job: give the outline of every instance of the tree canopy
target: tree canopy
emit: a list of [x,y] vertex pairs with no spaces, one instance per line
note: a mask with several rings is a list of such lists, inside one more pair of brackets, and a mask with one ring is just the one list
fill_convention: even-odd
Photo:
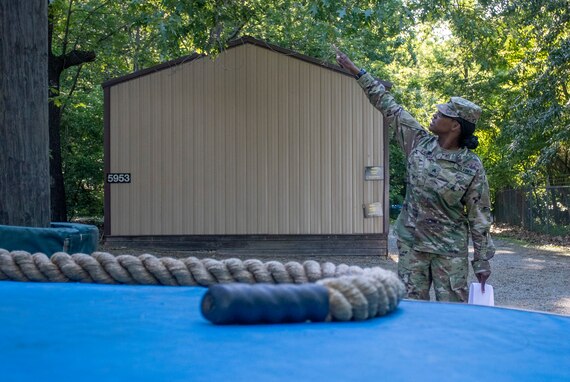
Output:
[[[478,130],[480,145],[476,152],[482,157],[493,190],[519,186],[570,183],[570,97],[568,92],[570,73],[570,2],[566,0],[388,0],[383,1],[345,0],[155,0],[120,2],[105,0],[53,0],[49,5],[54,24],[54,52],[60,54],[71,47],[96,53],[96,60],[63,71],[57,100],[63,107],[61,123],[63,167],[70,216],[102,214],[102,91],[99,84],[109,79],[195,52],[214,56],[224,49],[229,40],[247,35],[334,63],[331,43],[337,44],[360,66],[379,77],[393,82],[395,96],[421,122],[427,125],[437,103],[446,102],[450,96],[459,95],[478,103],[484,111]],[[401,202],[403,158],[393,146],[391,157],[393,167],[391,200]]]

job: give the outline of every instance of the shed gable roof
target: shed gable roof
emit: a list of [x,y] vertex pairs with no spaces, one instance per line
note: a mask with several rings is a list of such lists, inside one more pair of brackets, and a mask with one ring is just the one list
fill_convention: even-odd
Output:
[[[352,77],[352,75],[342,67],[288,49],[259,40],[249,36],[245,36],[229,42],[227,49],[230,49],[247,44],[250,44],[273,51],[278,52],[297,59]],[[137,78],[147,75],[207,56],[195,53],[194,54],[182,57],[138,71],[103,82],[102,87],[105,88]],[[386,87],[390,88],[392,83],[382,81]]]

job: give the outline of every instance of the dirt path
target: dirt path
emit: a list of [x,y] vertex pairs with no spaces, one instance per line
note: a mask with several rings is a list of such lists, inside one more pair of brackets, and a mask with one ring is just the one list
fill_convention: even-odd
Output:
[[567,315],[570,315],[570,249],[558,247],[529,247],[502,240],[496,240],[497,251],[492,263],[494,272],[489,281],[495,290],[495,305],[543,311]]
[[[560,247],[533,247],[520,245],[514,242],[494,238],[497,249],[496,254],[491,263],[493,273],[488,281],[495,289],[495,305],[498,306],[549,312],[570,316],[570,248]],[[394,236],[390,235],[389,240],[389,254],[388,258],[377,256],[287,256],[257,257],[263,261],[273,260],[282,262],[295,261],[301,262],[310,259],[320,262],[330,261],[336,264],[345,263],[351,265],[358,265],[364,267],[377,266],[396,271],[398,259]],[[191,252],[169,251],[156,248],[143,250],[102,246],[99,250],[116,254],[135,254],[150,253],[157,256],[168,256],[180,258],[190,256],[205,258],[221,259],[226,258],[213,252]],[[245,260],[253,256],[234,256]],[[469,281],[474,283],[475,279],[471,272]]]

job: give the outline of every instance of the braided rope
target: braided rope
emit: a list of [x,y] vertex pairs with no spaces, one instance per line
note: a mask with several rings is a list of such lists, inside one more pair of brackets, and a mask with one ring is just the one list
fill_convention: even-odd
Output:
[[207,286],[219,283],[239,282],[244,283],[269,283],[273,284],[290,283],[318,283],[329,289],[330,311],[330,319],[340,321],[361,320],[384,315],[394,310],[404,295],[404,286],[395,273],[383,269],[379,267],[365,268],[343,264],[338,265],[328,262],[321,264],[315,261],[309,260],[302,263],[295,262],[281,263],[274,260],[264,263],[257,259],[241,260],[233,258],[219,261],[212,259],[199,259],[195,257],[180,259],[161,257],[145,254],[139,256],[125,255],[116,256],[103,252],[96,252],[91,255],[58,252],[49,257],[42,253],[31,254],[24,251],[9,252],[0,248],[0,280],[43,282],[74,282],[108,284],[164,285],[175,286]]

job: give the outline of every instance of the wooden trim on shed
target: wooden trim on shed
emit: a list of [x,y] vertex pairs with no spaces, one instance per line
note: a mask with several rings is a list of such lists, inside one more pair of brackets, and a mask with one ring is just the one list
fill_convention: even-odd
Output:
[[390,176],[389,144],[390,138],[389,130],[389,126],[385,117],[382,118],[383,124],[383,141],[384,167],[385,171],[384,172],[384,228],[384,232],[389,233],[390,225],[390,196],[389,194]]
[[104,90],[104,176],[104,229],[104,235],[109,236],[111,232],[111,190],[110,184],[106,181],[106,177],[110,170],[111,163],[110,152],[110,109],[111,105],[110,94],[110,87],[105,87]]
[[376,255],[387,256],[388,252],[388,242],[387,233],[376,234],[322,235],[160,235],[138,236],[113,236],[105,237],[105,244],[109,246],[127,246],[131,248],[148,249],[155,248],[180,252],[203,251],[211,251],[218,255],[237,255],[241,254],[256,256],[295,255],[329,255],[372,256]]

